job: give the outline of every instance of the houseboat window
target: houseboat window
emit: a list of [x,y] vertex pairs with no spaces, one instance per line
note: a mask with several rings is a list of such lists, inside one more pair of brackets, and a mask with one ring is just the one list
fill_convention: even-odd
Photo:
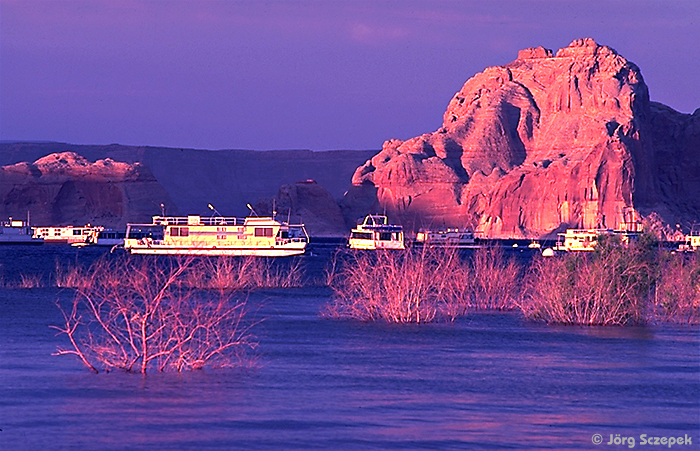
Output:
[[380,240],[383,241],[391,241],[392,237],[392,233],[390,232],[380,232],[379,237]]
[[162,240],[165,231],[163,226],[141,225],[129,225],[126,235],[127,238],[134,239],[150,238],[156,240]]
[[272,231],[273,232],[272,228],[255,228],[255,236],[258,237],[272,237],[273,235]]
[[189,235],[189,228],[187,227],[172,227],[170,230],[170,235],[173,236],[178,236],[185,237]]
[[81,230],[77,229],[75,229],[72,231],[73,235],[80,235],[82,234]]
[[290,227],[288,231],[288,234],[289,238],[305,238],[305,236],[304,229],[300,227]]
[[351,238],[362,239],[371,240],[372,238],[372,233],[366,232],[353,232],[352,231]]

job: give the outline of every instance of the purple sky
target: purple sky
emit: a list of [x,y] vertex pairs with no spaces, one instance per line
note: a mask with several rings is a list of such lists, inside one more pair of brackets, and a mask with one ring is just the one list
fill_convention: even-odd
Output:
[[162,0],[140,1],[102,0],[0,0],[0,140],[45,140],[87,144],[114,143],[214,149],[233,148],[262,149],[376,149],[389,138],[404,139],[437,129],[449,100],[467,79],[486,67],[511,62],[519,49],[540,45],[557,50],[576,38],[589,36],[612,47],[641,68],[652,98],[685,113],[700,108],[700,0],[506,1],[272,1]]

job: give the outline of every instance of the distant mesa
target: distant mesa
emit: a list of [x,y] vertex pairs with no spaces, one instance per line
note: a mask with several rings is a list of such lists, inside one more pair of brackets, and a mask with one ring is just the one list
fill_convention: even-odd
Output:
[[25,218],[29,212],[33,225],[83,225],[89,223],[112,227],[123,227],[128,222],[150,222],[151,215],[159,213],[161,202],[169,212],[175,213],[176,208],[169,196],[145,165],[138,163],[131,164],[115,161],[109,158],[92,162],[74,152],[61,152],[47,155],[31,163],[25,162],[0,167],[0,217]]
[[[123,171],[129,172],[129,167],[139,168],[137,172],[147,171],[168,194],[175,207],[165,209],[168,214],[178,211],[182,214],[210,214],[207,204],[211,203],[225,216],[243,216],[248,214],[247,204],[262,198],[270,198],[278,194],[279,186],[296,184],[299,180],[314,180],[328,192],[333,199],[340,199],[346,191],[353,173],[357,167],[377,152],[377,150],[343,150],[315,152],[307,150],[271,150],[267,151],[237,150],[210,150],[118,145],[80,145],[64,143],[54,143],[2,142],[0,146],[0,165],[14,166],[19,162],[42,160],[49,154],[62,154],[67,151],[77,154],[76,158],[85,157],[84,165],[103,160],[114,169],[118,164],[125,164]],[[151,214],[160,214],[159,201],[155,198],[147,217],[149,223]],[[20,205],[11,209],[13,215],[26,216],[26,209]],[[52,165],[63,164],[54,155]],[[33,168],[35,163],[20,163],[28,168]],[[0,204],[0,213],[7,215],[5,207]],[[304,220],[312,217],[308,212],[301,215]],[[68,166],[82,167],[80,162]],[[29,200],[25,199],[19,204],[28,204]],[[16,201],[9,199],[10,204],[15,205]],[[63,171],[59,166],[55,172]],[[30,170],[40,173],[39,169]]]
[[700,220],[700,109],[693,114],[682,114],[651,100],[639,68],[612,49],[588,38],[576,40],[556,53],[541,46],[520,51],[516,60],[504,66],[491,67],[469,79],[450,101],[439,129],[405,141],[393,139],[385,142],[381,151],[354,171],[351,188],[341,203],[348,222],[371,209],[382,211],[411,227],[469,226],[491,237],[547,237],[569,227],[617,228],[655,212],[669,225]]

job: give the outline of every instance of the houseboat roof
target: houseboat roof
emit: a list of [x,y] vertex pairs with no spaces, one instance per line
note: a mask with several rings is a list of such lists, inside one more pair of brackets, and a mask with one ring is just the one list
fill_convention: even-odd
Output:
[[248,217],[244,218],[215,216],[207,217],[209,216],[191,215],[178,217],[172,216],[158,216],[152,216],[152,224],[130,224],[133,225],[159,225],[166,226],[170,225],[195,226],[216,226],[237,225],[262,226],[289,225],[278,221],[271,217]]
[[386,231],[397,232],[402,231],[402,226],[398,225],[388,224],[388,218],[384,215],[367,215],[363,220],[363,222],[357,226],[355,230],[362,231],[362,230],[369,231]]

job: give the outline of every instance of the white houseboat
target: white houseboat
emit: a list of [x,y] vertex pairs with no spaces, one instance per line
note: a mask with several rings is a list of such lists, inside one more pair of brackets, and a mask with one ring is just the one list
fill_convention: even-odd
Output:
[[303,224],[293,225],[280,222],[271,217],[254,217],[240,218],[216,216],[204,217],[197,215],[183,217],[154,216],[151,224],[128,224],[124,241],[125,250],[133,254],[168,255],[250,256],[278,257],[304,254],[309,238]]
[[11,244],[20,243],[30,243],[41,244],[42,240],[34,237],[34,233],[32,227],[28,225],[28,222],[20,220],[14,220],[10,217],[9,220],[0,223],[0,243],[7,243]]
[[401,225],[390,225],[386,216],[380,215],[367,215],[362,222],[356,228],[352,229],[348,244],[350,248],[357,249],[405,249],[403,229]]
[[64,244],[79,245],[92,243],[96,242],[98,234],[105,229],[101,226],[93,226],[89,225],[83,226],[72,226],[50,227],[34,227],[34,237],[42,240],[46,244]]
[[476,243],[476,237],[474,232],[466,230],[461,230],[457,228],[447,228],[449,229],[436,231],[432,230],[420,230],[416,235],[416,242],[425,246],[436,247],[449,247],[464,248],[475,247]]
[[684,251],[693,252],[700,248],[700,226],[694,225],[691,230],[689,234],[685,236],[684,242],[679,245],[679,250]]
[[122,231],[117,231],[110,229],[104,229],[95,234],[91,234],[87,240],[83,242],[77,242],[71,243],[71,246],[77,247],[96,246],[108,246],[112,247],[117,246],[123,246],[126,233]]
[[118,231],[110,229],[107,229],[100,231],[94,243],[90,243],[99,246],[120,246],[124,244],[124,240],[126,235],[124,231]]
[[554,250],[559,251],[593,251],[597,245],[599,236],[603,235],[610,236],[619,236],[622,244],[628,244],[642,233],[637,231],[623,230],[597,229],[567,229],[565,233],[559,234],[559,238]]

